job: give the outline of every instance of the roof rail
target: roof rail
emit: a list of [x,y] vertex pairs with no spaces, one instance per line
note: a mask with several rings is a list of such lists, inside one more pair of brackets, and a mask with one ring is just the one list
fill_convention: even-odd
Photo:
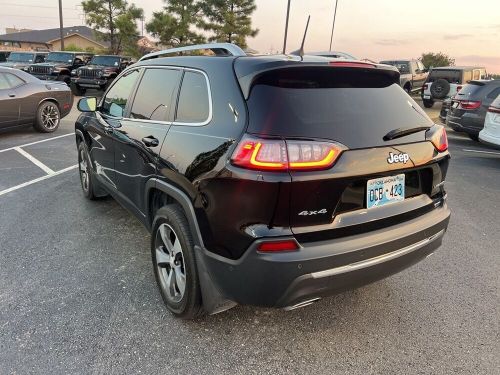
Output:
[[178,53],[183,52],[201,50],[211,50],[215,55],[220,56],[226,56],[228,55],[237,57],[242,56],[246,56],[246,53],[238,46],[234,44],[230,43],[211,43],[207,44],[203,44],[187,46],[169,49],[156,52],[150,53],[142,57],[139,61],[143,61],[159,57],[166,55]]

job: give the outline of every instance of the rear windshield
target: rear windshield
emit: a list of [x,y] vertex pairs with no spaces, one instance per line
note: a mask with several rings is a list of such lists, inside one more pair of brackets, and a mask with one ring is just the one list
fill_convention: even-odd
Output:
[[478,82],[470,82],[472,83],[467,84],[458,92],[457,97],[459,97],[462,99],[467,99],[472,97],[481,90],[482,87],[484,87],[484,83]]
[[428,81],[430,82],[434,82],[439,79],[444,79],[448,81],[450,83],[461,83],[461,81],[462,71],[458,70],[453,70],[449,69],[451,70],[432,70],[430,74],[429,75]]
[[369,73],[360,69],[344,70],[346,69],[316,68],[311,69],[271,71],[257,80],[252,88],[248,102],[249,112],[249,132],[266,135],[274,135],[290,137],[309,137],[336,140],[351,148],[372,146],[384,144],[382,137],[390,131],[402,127],[411,127],[432,126],[432,122],[419,106],[391,79],[385,75],[375,71]]

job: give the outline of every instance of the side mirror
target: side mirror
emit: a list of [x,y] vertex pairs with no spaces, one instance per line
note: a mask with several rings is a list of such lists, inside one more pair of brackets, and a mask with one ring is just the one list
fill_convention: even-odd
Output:
[[79,100],[77,107],[79,111],[84,112],[95,112],[97,109],[97,98],[95,97],[84,97]]

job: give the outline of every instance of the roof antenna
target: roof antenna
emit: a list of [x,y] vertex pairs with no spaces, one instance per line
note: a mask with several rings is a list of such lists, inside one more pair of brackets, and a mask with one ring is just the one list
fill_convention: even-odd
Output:
[[304,47],[309,24],[311,16],[309,14],[303,38],[300,49],[296,51],[291,52],[291,55],[296,55],[302,57],[304,56]]

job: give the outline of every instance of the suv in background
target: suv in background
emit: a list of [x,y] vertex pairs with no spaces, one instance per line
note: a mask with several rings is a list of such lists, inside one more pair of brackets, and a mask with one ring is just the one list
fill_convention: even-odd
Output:
[[479,67],[456,67],[452,66],[448,67],[444,67],[432,68],[426,81],[422,88],[422,97],[423,103],[426,108],[432,108],[436,100],[441,100],[452,97],[458,93],[462,88],[466,84],[472,80],[478,80],[485,79],[487,75],[485,68]]
[[85,66],[76,69],[71,72],[71,87],[74,94],[80,96],[84,95],[87,89],[95,89],[105,91],[111,84],[116,77],[127,67],[131,64],[132,60],[130,57],[117,56],[113,55],[97,55],[92,57],[92,60]]
[[25,71],[42,80],[62,81],[70,85],[71,81],[71,71],[86,65],[92,58],[93,54],[84,52],[68,52],[50,52],[47,57],[46,61],[43,63],[33,64],[28,66]]
[[[161,295],[169,310],[178,317],[193,318],[202,312],[215,313],[233,307],[236,303],[291,309],[306,306],[324,297],[380,279],[402,270],[425,258],[440,246],[450,218],[444,186],[450,156],[444,127],[436,124],[399,88],[399,72],[393,67],[356,61],[317,59],[287,55],[251,57],[235,45],[214,43],[151,53],[120,74],[99,101],[95,98],[82,98],[78,104],[81,114],[75,125],[75,130],[81,186],[85,197],[92,199],[109,194],[135,214],[152,234],[150,244],[154,271]],[[186,54],[210,49],[217,57]],[[181,52],[182,56],[164,57]]]
[[450,107],[446,117],[446,124],[455,131],[464,132],[468,134],[471,139],[478,141],[479,132],[483,129],[486,115],[491,104],[500,94],[500,80],[481,80],[477,81],[471,81],[467,84],[452,98]]
[[385,64],[395,66],[399,70],[400,74],[400,84],[402,88],[410,94],[413,91],[417,91],[421,89],[428,77],[428,72],[420,60],[412,59],[410,60],[391,60],[381,61],[380,64]]
[[17,69],[24,70],[30,65],[34,63],[43,63],[47,57],[48,53],[44,52],[11,52],[6,62],[0,63],[0,66],[9,67]]

